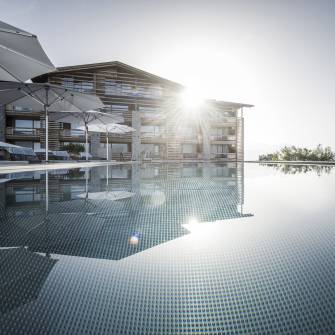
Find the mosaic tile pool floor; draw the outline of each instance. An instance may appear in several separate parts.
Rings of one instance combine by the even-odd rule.
[[[335,334],[335,170],[330,167],[292,166],[262,166],[251,164],[179,164],[116,166],[0,175],[0,334]]]

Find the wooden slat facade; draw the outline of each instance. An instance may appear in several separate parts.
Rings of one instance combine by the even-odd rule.
[[[180,95],[185,87],[181,85],[140,70],[119,62],[112,62],[108,63],[92,64],[61,68],[56,72],[47,74],[34,79],[35,82],[48,82],[79,91],[98,95],[106,105],[110,107],[107,112],[117,115],[122,116],[126,125],[138,127],[137,132],[140,137],[140,141],[133,141],[137,134],[109,135],[109,142],[113,144],[123,144],[127,151],[122,155],[130,159],[136,157],[143,159],[154,157],[171,160],[198,159],[244,160],[243,123],[242,106],[251,107],[250,105],[222,102],[211,100],[206,103],[201,114],[201,119],[195,123],[187,117],[181,117]],[[60,123],[49,121],[49,143],[50,150],[59,150],[65,142],[84,143],[85,136],[65,134]],[[33,112],[16,112],[8,109],[6,116],[16,118],[30,116],[35,118],[40,114]],[[180,125],[196,129],[196,133],[193,138],[187,138],[180,129]],[[45,131],[42,127],[38,132],[40,141],[43,147],[45,141]],[[158,134],[148,134],[144,129],[157,129]],[[106,143],[106,135],[102,133],[100,137],[100,143]],[[228,127],[233,134],[227,139],[228,134],[223,133]],[[13,142],[23,139],[12,136],[7,138]],[[112,156],[117,158],[121,155],[117,152],[113,152]],[[43,115],[40,115],[42,125],[44,121]],[[139,118],[134,122],[134,116]],[[209,141],[207,146],[205,140]]]

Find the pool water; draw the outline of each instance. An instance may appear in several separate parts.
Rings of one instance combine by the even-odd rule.
[[[161,164],[106,166],[66,170],[42,171],[0,175],[0,334],[335,334],[335,172],[332,167],[283,165],[263,166],[252,164],[171,163]]]

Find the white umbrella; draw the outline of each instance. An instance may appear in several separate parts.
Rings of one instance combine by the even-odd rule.
[[[65,114],[63,112],[53,113],[52,116],[53,120],[56,120],[60,122],[78,123],[85,124],[82,126],[77,126],[76,129],[81,129],[85,131],[85,156],[88,161],[88,133],[90,124],[94,123],[96,125],[105,123],[118,122],[123,122],[123,117],[113,115],[106,113],[94,111],[86,111],[84,112],[73,112]]]
[[[44,111],[45,115],[46,143],[46,162],[48,162],[48,129],[49,111],[55,112],[59,111],[76,112],[81,113],[88,110],[96,109],[105,107],[101,100],[96,95],[92,95],[70,90],[63,87],[46,83],[34,83],[30,84],[26,83],[6,82],[0,82],[0,104],[7,105],[7,104],[20,106],[30,108],[35,111]]]
[[[23,82],[36,76],[57,70],[56,69],[43,50],[36,36],[30,33],[0,21],[0,80],[9,81]]]
[[[120,134],[124,134],[130,132],[136,131],[137,130],[133,128],[126,125],[119,124],[115,123],[101,123],[101,119],[100,121],[99,119],[100,123],[95,123],[88,125],[88,130],[94,132],[106,132],[106,159],[107,161],[109,156],[109,152],[108,145],[109,147],[108,137],[109,133]],[[80,126],[82,127],[78,127],[78,129],[83,129],[84,127]]]

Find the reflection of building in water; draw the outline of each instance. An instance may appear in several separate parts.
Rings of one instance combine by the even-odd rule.
[[[89,170],[74,170],[50,173],[48,180],[49,200],[46,212],[45,175],[31,175],[30,178],[16,179],[1,184],[6,197],[3,203],[2,220],[6,222],[0,225],[0,247],[18,246],[28,246],[33,251],[45,253],[109,259],[120,259],[154,246],[179,237],[189,233],[181,225],[193,221],[203,222],[251,216],[243,213],[243,164],[230,163],[220,164],[181,163],[177,164],[96,167]],[[12,176],[4,176],[8,179]]]

